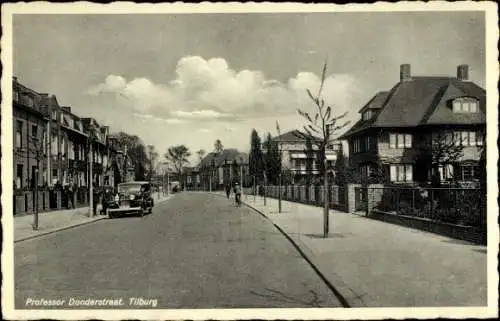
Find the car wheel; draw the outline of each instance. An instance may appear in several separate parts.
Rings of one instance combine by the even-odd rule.
[[[154,207],[151,206],[148,211],[148,214],[151,214],[152,212],[152,208]]]
[[[144,216],[144,212],[145,212],[143,208],[142,207],[139,211],[140,216],[143,217]]]

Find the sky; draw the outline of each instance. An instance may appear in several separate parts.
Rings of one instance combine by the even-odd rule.
[[[251,130],[255,128],[261,136],[269,133],[276,136],[276,120],[280,123],[281,132],[301,128],[306,122],[297,112],[298,108],[313,113],[314,107],[305,90],[316,92],[319,87],[321,72],[325,59],[328,65],[323,97],[337,115],[347,112],[346,119],[354,123],[359,117],[359,109],[379,91],[388,90],[399,81],[399,65],[409,63],[413,75],[428,76],[456,76],[456,66],[468,63],[470,80],[485,88],[485,34],[484,13],[478,12],[357,12],[332,13],[149,14],[107,15],[46,14],[40,15],[16,14],[13,21],[13,72],[20,82],[36,91],[55,94],[61,106],[71,106],[73,113],[83,117],[93,117],[114,132],[122,131],[139,136],[145,144],[153,144],[162,156],[169,146],[184,144],[192,151],[194,161],[197,150],[213,151],[214,140],[220,139],[225,148],[236,148],[245,152],[249,151]]]

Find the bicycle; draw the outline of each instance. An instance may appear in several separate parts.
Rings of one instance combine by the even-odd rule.
[[[239,207],[241,206],[241,194],[237,193],[236,195],[235,193],[235,198],[236,206]]]

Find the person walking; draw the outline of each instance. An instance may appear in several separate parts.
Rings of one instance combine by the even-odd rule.
[[[234,185],[235,202],[237,206],[240,206],[241,202],[241,186],[240,186],[237,181]]]
[[[95,216],[97,213],[97,207],[99,202],[100,192],[98,188],[94,182],[93,193],[93,215]]]
[[[225,187],[226,193],[226,195],[228,199],[230,198],[231,188],[232,187],[228,184],[227,183]]]

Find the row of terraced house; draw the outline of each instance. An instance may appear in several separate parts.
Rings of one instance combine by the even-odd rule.
[[[94,118],[78,116],[72,112],[71,107],[60,105],[55,95],[40,93],[23,85],[14,76],[12,101],[13,121],[13,158],[14,214],[34,211],[33,192],[36,183],[40,193],[38,208],[44,210],[66,207],[63,190],[68,189],[72,191],[71,202],[77,206],[84,206],[88,200],[89,183],[93,182],[97,187],[114,186],[120,181],[127,181],[133,178],[133,165],[127,155],[126,150],[109,131],[109,127],[98,123]],[[90,177],[90,166],[92,162],[92,177]],[[55,194],[50,191],[60,191]]]

